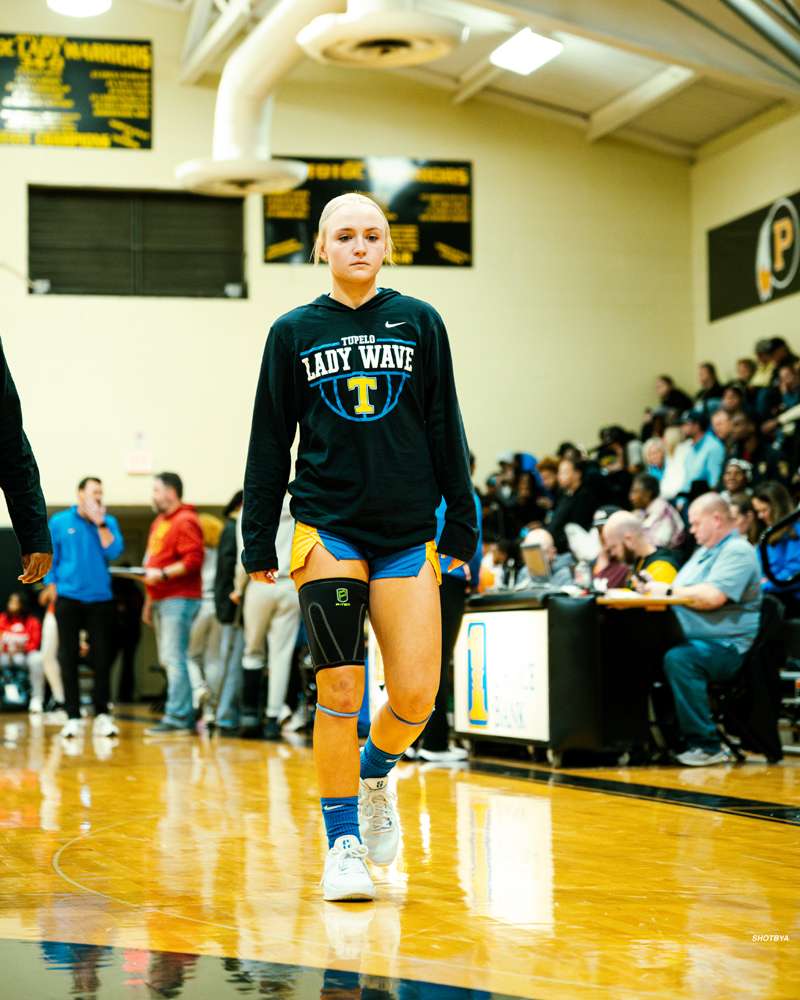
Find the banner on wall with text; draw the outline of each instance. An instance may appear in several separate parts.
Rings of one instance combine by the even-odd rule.
[[[0,34],[0,144],[104,149],[109,148],[152,149],[152,46],[149,41],[88,39],[29,34]]]
[[[800,291],[800,191],[748,215],[708,232],[709,312],[710,321],[738,313]]]
[[[288,192],[266,195],[264,199],[265,221],[265,263],[309,264],[322,209],[329,200],[342,194],[355,191],[369,195],[381,206],[388,218],[395,247],[394,263],[408,265],[468,267],[472,265],[472,166],[470,162],[437,161],[391,157],[369,157],[361,159],[314,159],[293,156],[309,165],[309,179],[303,186]]]

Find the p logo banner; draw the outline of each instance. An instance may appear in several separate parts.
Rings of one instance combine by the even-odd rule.
[[[488,722],[487,703],[486,655],[486,628],[485,624],[478,622],[469,624],[467,637],[469,704],[468,718],[470,727],[486,727]]]
[[[783,198],[774,203],[762,225],[759,234],[756,257],[756,283],[760,302],[768,302],[772,297],[775,289],[784,289],[791,283],[797,272],[800,261],[800,221],[796,207],[789,199]]]

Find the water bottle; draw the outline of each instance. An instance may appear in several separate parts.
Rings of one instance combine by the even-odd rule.
[[[591,589],[593,580],[592,571],[589,563],[585,560],[580,560],[575,568],[574,579],[575,585],[585,590]]]

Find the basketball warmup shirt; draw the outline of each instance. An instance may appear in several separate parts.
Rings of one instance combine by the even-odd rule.
[[[440,551],[467,562],[476,550],[478,535],[466,440],[456,394],[449,344],[442,320],[431,305],[384,288],[355,310],[325,295],[280,317],[268,335],[257,389],[245,479],[243,518],[244,564],[248,573],[277,567],[275,541],[281,506],[290,473],[290,450],[298,424],[300,433],[294,479],[288,484],[293,518],[310,526],[328,530],[377,555],[387,555],[435,538],[437,525],[435,511],[443,495],[447,502],[446,522],[439,543]]]

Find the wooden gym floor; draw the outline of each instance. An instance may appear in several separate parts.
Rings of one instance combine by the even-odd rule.
[[[158,741],[144,737],[147,712],[138,705],[120,724],[120,739],[92,741],[91,734],[65,747],[54,727],[33,728],[25,715],[0,716],[0,999],[28,1000],[177,997],[222,1000],[242,996],[342,1000],[475,1000],[488,997],[727,1000],[800,997],[800,760],[769,766],[757,761],[706,769],[620,768],[551,770],[543,765],[484,760],[449,766],[402,762],[396,770],[403,838],[399,859],[389,870],[376,869],[377,903],[324,904],[318,884],[325,847],[310,749],[304,739],[278,744],[210,736]]]

